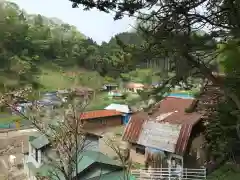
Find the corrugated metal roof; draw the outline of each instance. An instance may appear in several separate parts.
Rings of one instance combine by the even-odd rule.
[[[128,141],[133,143],[137,143],[140,137],[140,135],[142,131],[144,122],[147,121],[152,121],[163,124],[167,123],[172,124],[181,124],[182,126],[180,131],[179,136],[176,140],[177,140],[175,150],[177,154],[183,154],[185,151],[191,134],[192,128],[201,118],[201,114],[195,112],[191,113],[186,113],[185,110],[187,108],[192,104],[194,100],[192,99],[186,99],[171,97],[167,97],[159,103],[157,105],[153,114],[151,117],[148,117],[147,113],[141,115],[137,115],[133,116],[132,120],[129,121],[123,135],[123,139],[124,141]]]
[[[177,140],[176,148],[175,149],[175,153],[178,154],[182,155],[184,154],[187,147],[188,143],[191,133],[193,126],[192,124],[183,124],[181,128],[181,130],[179,136]]]
[[[119,162],[112,159],[100,152],[85,150],[87,151],[80,152],[78,156],[78,168],[77,172],[79,173],[81,173],[88,168],[90,168],[90,170],[92,173],[96,173],[96,169],[91,169],[91,167],[90,166],[95,163],[99,163],[101,168],[101,164],[104,164],[113,166],[121,168],[122,166]],[[50,165],[52,164],[43,164],[38,170],[37,168],[37,173],[42,176],[47,176],[53,171],[57,172],[59,176],[58,177],[54,176],[51,177],[52,180],[65,180],[63,173],[58,169],[55,168],[57,167]],[[101,179],[98,174],[98,179]],[[73,174],[76,173],[76,172],[73,172]],[[103,172],[103,174],[107,172]]]
[[[123,135],[122,137],[123,141],[128,141],[134,143],[136,143],[138,140],[139,136],[141,132],[143,123],[148,119],[148,117],[147,113],[143,112],[139,112],[137,113],[132,115],[123,133]]]
[[[83,112],[80,116],[81,120],[92,119],[103,117],[119,116],[123,114],[122,113],[114,110],[97,110],[93,111]]]
[[[110,104],[110,105],[104,108],[104,109],[109,110],[114,110],[124,113],[130,113],[131,112],[129,106],[128,105],[120,104]]]
[[[148,147],[160,149],[169,152],[175,152],[175,150],[177,142],[181,129],[181,125],[161,123],[156,122],[152,121],[147,121],[143,124],[142,129],[142,130],[138,139],[137,144],[145,145],[143,146]]]
[[[173,97],[169,96],[171,97],[166,97],[162,100],[157,103],[154,108],[155,109],[159,112],[166,113],[166,112],[170,112],[178,110],[183,110],[191,105],[194,100],[195,99],[190,99],[177,97]]]
[[[30,142],[34,148],[39,149],[40,149],[45,146],[49,144],[50,143],[48,139],[45,135],[42,135],[34,139],[32,137],[32,141],[30,141]]]
[[[172,124],[194,124],[201,118],[201,114],[200,114],[196,112],[190,113],[186,113],[185,111],[187,107],[188,109],[195,100],[193,99],[187,99],[172,97],[168,97],[164,99],[156,105],[153,115],[151,115],[151,118],[156,119],[160,119],[159,123],[160,122],[168,122]],[[165,116],[167,117],[163,119],[159,118],[165,114],[168,114],[168,116]]]

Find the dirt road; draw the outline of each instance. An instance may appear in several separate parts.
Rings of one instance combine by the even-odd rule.
[[[30,135],[33,135],[37,133],[37,130],[35,129],[25,129],[27,130],[23,130],[4,132],[0,132],[0,174],[5,174],[5,175],[9,173],[9,167],[8,161],[9,155],[14,155],[16,158],[16,164],[22,164],[23,160],[23,152],[27,152],[28,150],[28,140]],[[15,167],[14,172],[10,173],[13,175],[15,174],[16,175],[19,177],[24,175],[23,169],[19,169]]]

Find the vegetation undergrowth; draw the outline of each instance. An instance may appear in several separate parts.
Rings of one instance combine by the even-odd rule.
[[[240,167],[235,165],[236,164],[225,164],[218,169],[212,173],[208,176],[207,180],[239,180],[240,178]]]

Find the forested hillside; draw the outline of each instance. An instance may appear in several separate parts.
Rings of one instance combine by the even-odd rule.
[[[67,24],[56,18],[48,18],[41,15],[31,15],[20,9],[15,3],[5,2],[0,4],[0,20],[1,24],[0,33],[0,54],[1,62],[0,71],[1,75],[0,78],[1,86],[12,88],[30,83],[37,85],[35,77],[41,73],[42,73],[42,67],[56,67],[64,72],[64,71],[78,68],[91,71],[92,70],[96,71],[102,76],[107,76],[114,78],[118,77],[121,73],[131,70],[134,66],[131,55],[129,53],[125,53],[118,45],[114,36],[109,43],[105,42],[99,45],[91,39],[87,37],[77,30],[76,27]],[[136,44],[141,42],[141,38],[136,35],[136,33],[123,33],[118,35],[123,42]]]

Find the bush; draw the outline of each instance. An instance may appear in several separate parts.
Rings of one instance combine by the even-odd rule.
[[[185,113],[192,113],[193,111],[194,110],[190,107],[186,108],[185,109]]]

